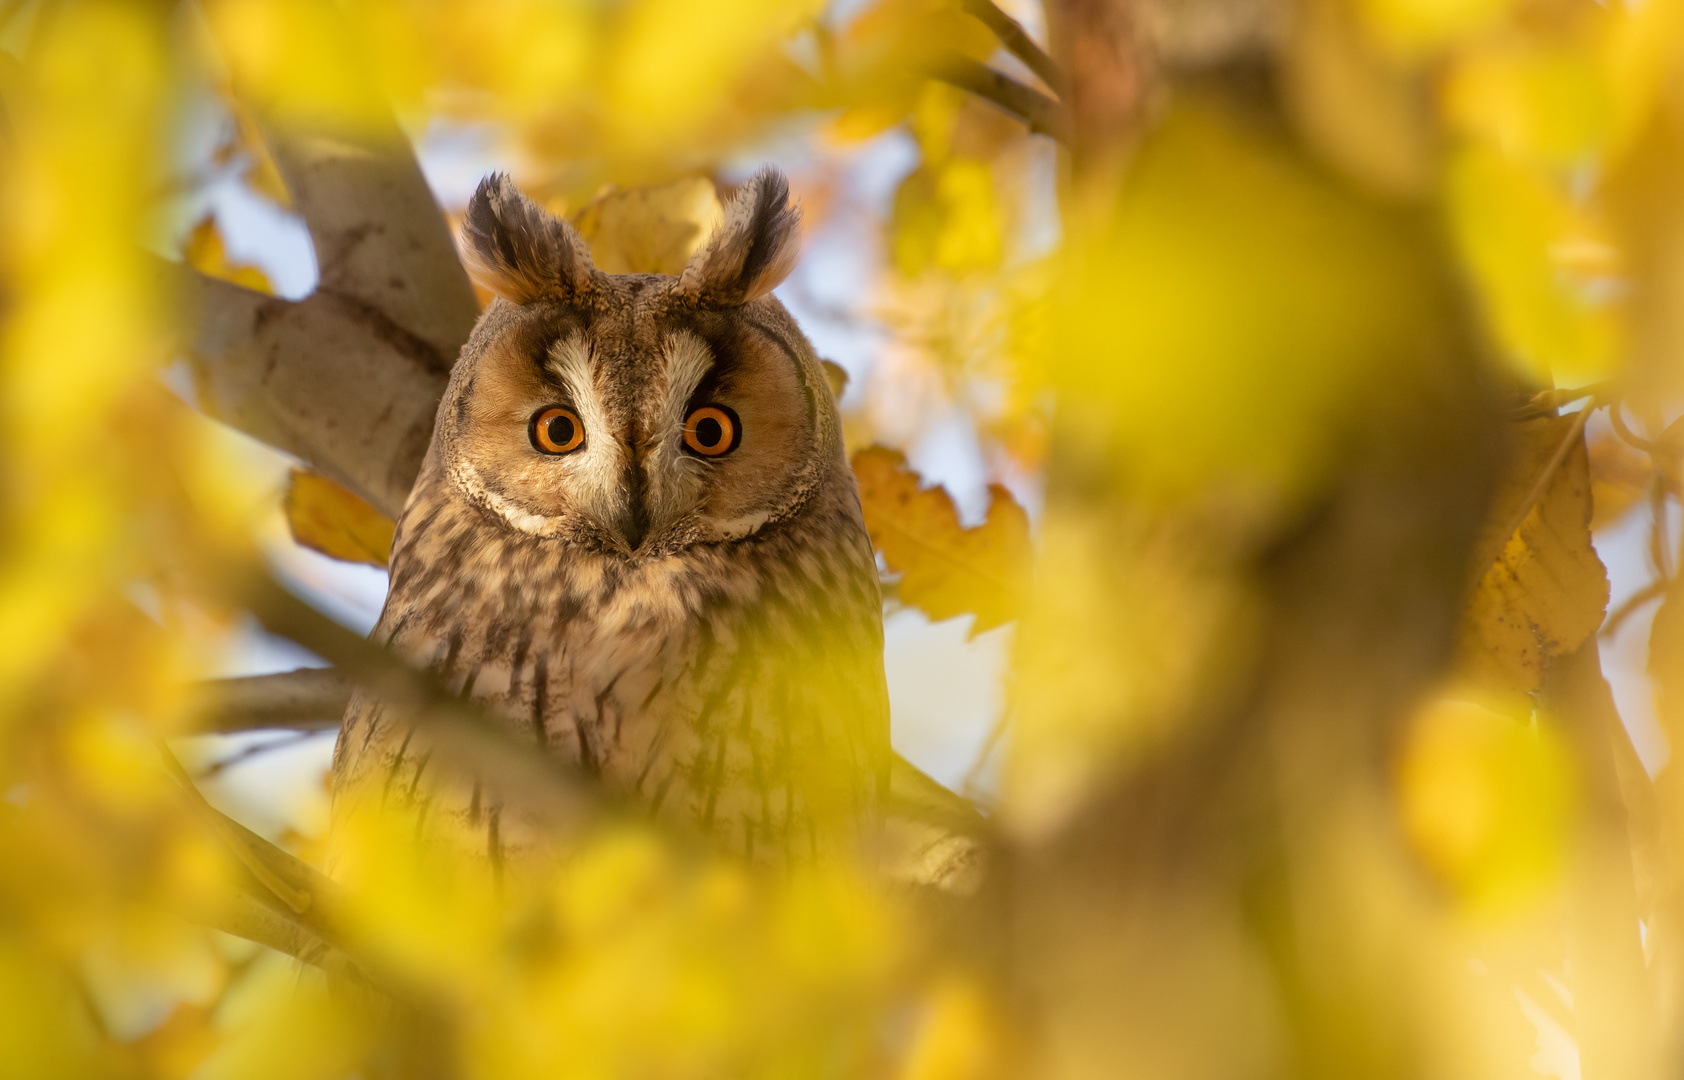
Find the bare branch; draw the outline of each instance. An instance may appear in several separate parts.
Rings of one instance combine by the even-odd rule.
[[[178,299],[183,348],[195,366],[203,411],[264,442],[296,455],[395,518],[402,509],[428,444],[449,361],[426,341],[400,327],[379,310],[338,294],[321,291],[299,303],[266,296],[158,259],[157,268],[167,290]]]
[[[1052,92],[1062,99],[1068,96],[1068,80],[1059,66],[1027,33],[1020,24],[990,0],[963,0],[962,8],[987,26],[1005,48],[1034,72]]]
[[[202,711],[205,731],[222,733],[281,728],[303,731],[325,730],[338,727],[355,687],[338,670],[330,668],[305,668],[289,672],[211,681],[200,686],[208,705]]]
[[[420,170],[413,150],[372,87],[364,87],[353,124],[326,115],[290,114],[281,118],[237,84],[313,241],[321,278],[316,293],[296,304],[174,268],[167,284],[181,302],[182,346],[196,367],[205,411],[269,444],[297,455],[394,518],[401,511],[429,440],[436,406],[452,366],[478,315],[478,305],[447,226]],[[351,56],[346,41],[324,43],[324,55]],[[225,29],[212,13],[213,33]]]
[[[1068,118],[1058,102],[970,58],[954,53],[940,67],[935,74],[941,80],[985,99],[1023,121],[1031,131],[1049,136],[1062,143],[1068,143],[1070,138]]]
[[[273,158],[311,234],[320,270],[319,291],[372,310],[427,348],[411,348],[416,358],[426,358],[434,374],[447,374],[478,315],[478,304],[456,252],[446,220],[426,184],[409,143],[394,123],[359,135],[354,143],[342,135],[281,125],[260,115],[259,120]]]

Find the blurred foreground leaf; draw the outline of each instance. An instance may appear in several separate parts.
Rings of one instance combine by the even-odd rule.
[[[1584,418],[1576,414],[1519,423],[1513,460],[1475,550],[1475,567],[1486,567],[1465,612],[1460,633],[1460,665],[1464,673],[1490,689],[1526,693],[1540,688],[1545,663],[1571,652],[1600,626],[1609,595],[1607,575],[1591,543],[1592,489],[1582,431]]]
[[[395,524],[360,498],[331,480],[316,473],[293,469],[283,506],[295,542],[336,559],[384,567],[389,562]]]
[[[1551,730],[1465,701],[1437,701],[1417,714],[1407,730],[1399,777],[1403,826],[1413,849],[1440,879],[1468,903],[1487,908],[1522,901],[1553,881],[1562,863],[1571,792],[1566,749],[1555,741]]]
[[[1028,520],[1023,510],[1003,487],[991,485],[988,515],[982,524],[965,529],[950,496],[940,487],[922,487],[920,475],[906,467],[904,454],[881,447],[870,447],[854,455],[853,464],[868,532],[891,569],[902,574],[898,594],[905,603],[920,608],[935,622],[972,612],[976,617],[970,630],[970,637],[1015,619],[1021,608],[1029,560]]]

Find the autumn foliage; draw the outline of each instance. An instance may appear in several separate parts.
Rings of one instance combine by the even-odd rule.
[[[1684,1],[1628,0],[871,0],[865,3],[648,0],[34,0],[0,7],[0,1074],[31,1077],[1211,1077],[1664,1077],[1684,1069],[1684,578],[1678,512],[1684,444]],[[675,273],[721,220],[722,198],[766,158],[783,163],[805,214],[811,260],[779,293],[833,357],[846,440],[892,626],[936,624],[1000,649],[1003,698],[942,784],[897,759],[881,865],[750,866],[652,822],[585,777],[508,740],[467,702],[345,626],[318,578],[382,568],[446,378],[479,305],[450,241],[466,195],[454,177],[499,168],[576,226],[605,271]],[[526,792],[555,825],[559,857],[500,877],[428,849],[378,814],[344,830],[355,871],[328,865],[323,790],[268,818],[241,797],[282,775],[288,750],[325,744],[356,685],[403,703],[466,764]],[[310,248],[314,278],[291,292],[281,255],[239,241],[232,205]],[[264,649],[332,668],[254,671]],[[913,684],[958,698],[933,668]]]

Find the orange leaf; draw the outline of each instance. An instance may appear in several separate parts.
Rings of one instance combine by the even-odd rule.
[[[908,468],[901,453],[874,445],[855,454],[853,461],[865,522],[872,541],[891,569],[900,573],[899,598],[938,621],[969,613],[975,615],[971,636],[1017,618],[1023,602],[1030,554],[1027,515],[1004,488],[991,484],[989,510],[982,525],[963,528],[950,496],[940,487],[923,487],[920,475]]]
[[[273,294],[273,289],[265,274],[253,265],[229,262],[224,241],[214,216],[208,214],[191,229],[184,246],[183,255],[187,263],[204,274],[228,281],[254,291]]]
[[[291,472],[284,508],[293,537],[300,544],[336,559],[385,567],[389,561],[395,524],[357,496],[329,479],[314,473],[296,469]]]

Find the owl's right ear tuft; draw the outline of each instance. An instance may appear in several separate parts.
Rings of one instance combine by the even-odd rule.
[[[746,182],[727,206],[724,219],[703,247],[693,255],[674,292],[704,307],[723,308],[737,307],[763,296],[779,284],[794,268],[800,249],[800,210],[790,203],[788,183],[782,173],[768,165]]]
[[[495,173],[483,179],[468,206],[462,229],[464,259],[473,278],[496,295],[519,305],[542,299],[568,300],[591,290],[600,274],[593,266],[587,244],[569,224],[546,211],[518,190],[506,174]]]

